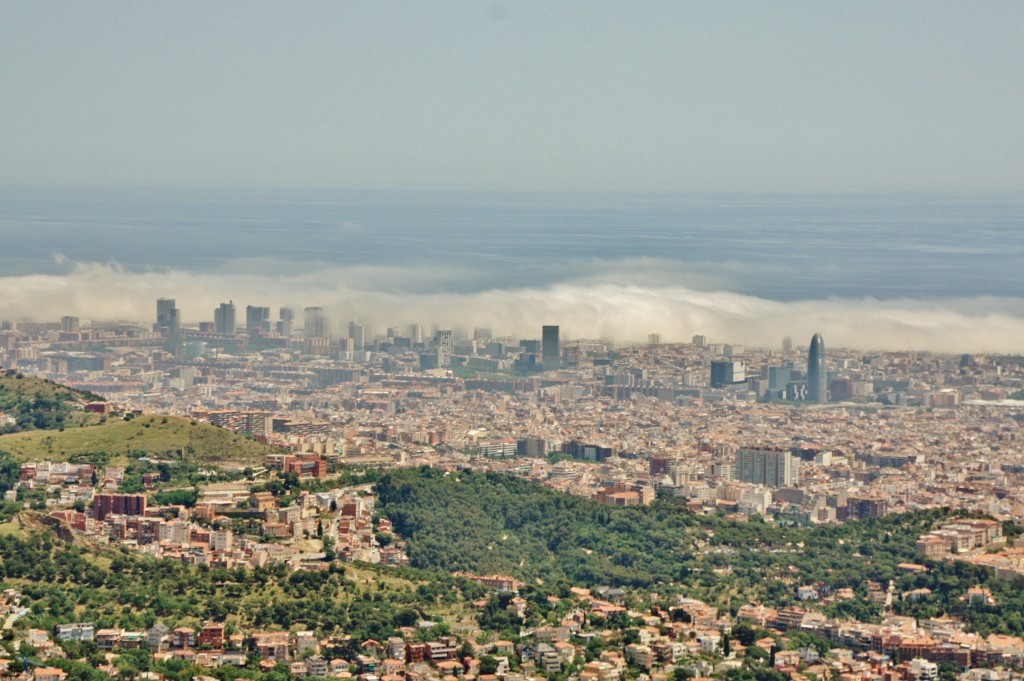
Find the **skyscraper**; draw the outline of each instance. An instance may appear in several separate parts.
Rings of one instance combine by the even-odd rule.
[[[235,307],[232,300],[227,303],[222,303],[214,312],[214,327],[215,333],[223,335],[234,335],[237,329]]]
[[[81,330],[79,317],[73,316],[63,316],[61,319],[61,330],[65,333],[76,333]]]
[[[270,307],[259,307],[250,305],[246,307],[246,323],[247,333],[251,336],[263,333],[269,333],[270,329]]]
[[[726,360],[717,360],[711,362],[710,370],[710,385],[714,388],[721,388],[738,383],[742,383],[746,380],[744,363],[740,361]]]
[[[177,336],[180,332],[180,320],[179,311],[176,307],[176,300],[161,298],[157,300],[157,319],[154,327],[154,331],[165,336]]]
[[[792,371],[792,367],[786,366],[772,366],[768,368],[769,390],[774,391],[784,391],[791,379]]]
[[[449,330],[438,330],[435,335],[434,342],[437,355],[437,363],[439,367],[443,367],[450,366],[454,347],[453,335],[453,331]]]
[[[289,337],[292,335],[294,315],[294,310],[289,307],[281,307],[279,310],[279,317],[280,321],[277,324],[277,334],[283,337]]]
[[[349,321],[349,335],[353,340],[355,350],[360,350],[364,349],[365,343],[365,328],[362,323],[355,321]]]
[[[825,357],[825,348],[822,337],[818,332],[812,338],[810,345],[808,356],[807,381],[807,401],[820,404],[826,403],[828,399],[827,386],[827,373]]]
[[[792,485],[797,481],[797,465],[790,452],[784,451],[761,449],[739,449],[736,454],[736,476],[740,481],[763,485],[774,488]]]
[[[309,338],[325,338],[330,336],[330,325],[329,320],[323,315],[323,308],[319,307],[305,307],[304,314],[305,319],[303,333],[304,337]]]
[[[559,325],[543,325],[542,330],[542,365],[544,371],[551,371],[561,369],[560,355]]]

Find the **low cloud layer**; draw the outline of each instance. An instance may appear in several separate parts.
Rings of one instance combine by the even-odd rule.
[[[68,314],[91,320],[134,320],[152,324],[157,297],[176,298],[186,324],[212,319],[215,306],[233,299],[241,322],[247,304],[271,306],[274,320],[279,306],[295,306],[300,324],[304,305],[325,307],[336,327],[349,319],[360,319],[380,333],[389,325],[405,329],[410,322],[464,328],[489,327],[495,334],[537,338],[542,324],[560,324],[564,338],[606,338],[622,342],[643,341],[654,331],[666,342],[687,341],[695,334],[704,334],[712,341],[776,348],[787,335],[804,345],[816,331],[823,334],[828,346],[865,349],[1019,353],[1024,337],[1024,298],[983,297],[928,300],[900,299],[839,299],[781,302],[719,290],[703,290],[651,275],[631,283],[622,276],[577,278],[534,288],[494,288],[467,293],[438,292],[438,282],[458,279],[467,274],[445,268],[343,268],[296,272],[268,262],[262,267],[230,267],[219,273],[126,271],[115,264],[75,263],[68,274],[0,277],[0,319],[54,320]]]

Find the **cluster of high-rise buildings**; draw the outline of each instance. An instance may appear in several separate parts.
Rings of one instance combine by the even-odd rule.
[[[815,333],[812,338],[809,347],[805,372],[801,373],[792,361],[786,365],[769,367],[767,393],[771,398],[806,402],[814,404],[823,404],[829,401],[829,377],[826,362],[824,342],[820,333]],[[715,388],[726,388],[737,385],[747,385],[747,376],[745,363],[737,357],[743,353],[742,346],[725,345],[723,351],[727,357],[710,361],[710,385]],[[704,344],[705,340],[703,336],[694,336],[694,343]],[[792,351],[792,343],[788,338],[783,347],[788,346]]]
[[[286,337],[291,336],[293,331],[294,309],[287,307],[279,308],[279,319],[275,324],[271,324],[271,311],[270,307],[247,305],[245,313],[245,331],[250,336],[275,334]],[[230,336],[240,332],[235,304],[230,301],[220,304],[213,312],[213,322],[200,322],[195,330],[199,332]],[[153,330],[164,337],[177,338],[181,336],[184,330],[181,323],[181,313],[174,299],[161,298],[157,300],[157,315]],[[319,337],[330,335],[329,325],[317,327],[317,313],[323,314],[321,308],[307,308],[307,320],[313,319],[312,323],[306,324],[310,332],[318,332]]]
[[[157,299],[154,332],[166,339],[180,341],[191,340],[198,345],[212,337],[242,337],[248,347],[256,338],[260,347],[285,344],[292,338],[303,339],[303,349],[319,355],[333,355],[339,353],[363,352],[372,343],[368,326],[360,321],[351,321],[339,331],[333,330],[331,319],[321,306],[304,307],[302,329],[295,328],[295,309],[290,307],[279,307],[277,322],[272,324],[270,307],[247,305],[244,332],[238,325],[234,301],[222,303],[213,312],[213,322],[201,322],[193,328],[182,327],[180,311],[174,299]],[[422,325],[413,323],[404,335],[397,327],[388,327],[386,337],[388,342],[402,348],[421,351],[420,367],[426,369],[451,367],[452,356],[460,354],[456,345],[461,339],[454,330],[435,328],[425,341]],[[523,361],[531,370],[554,371],[561,368],[559,326],[544,325],[540,341],[524,341],[522,345],[524,353]],[[490,340],[490,332],[484,329],[476,329],[471,340],[483,343]],[[496,352],[503,353],[504,347],[497,347]]]
[[[772,367],[768,388],[772,397],[821,404],[829,401],[829,376],[826,361],[824,341],[820,333],[815,333],[810,341],[805,372],[801,372],[794,366]],[[332,339],[342,351],[363,351],[369,340],[366,324],[358,321],[348,322],[347,333],[332,333],[331,321],[321,306],[305,307],[301,337],[314,342],[322,350],[333,349]],[[272,326],[270,319],[270,307],[246,306],[246,334],[250,337],[288,339],[297,331],[294,327],[295,311],[290,307],[280,307],[278,321]],[[746,383],[746,368],[740,356],[744,346],[724,345],[724,358],[710,361],[710,385],[715,388],[725,388]],[[544,371],[556,371],[562,367],[559,326],[544,324],[539,348],[531,342],[525,342],[524,349],[540,360],[538,368]],[[456,339],[452,330],[435,329],[421,361],[421,368],[441,368],[450,366]],[[222,336],[233,336],[239,333],[233,300],[222,304],[214,311],[214,324],[202,322],[198,325],[197,334],[211,333]],[[183,332],[180,321],[180,312],[173,299],[158,299],[157,304],[157,319],[153,330],[166,337],[179,337]],[[423,343],[422,326],[413,323],[404,337],[394,326],[387,329],[387,338],[409,348]],[[655,347],[660,344],[660,334],[649,335],[649,344]],[[706,337],[698,335],[692,339],[697,347],[707,343]],[[489,336],[489,332],[474,333],[474,338]],[[783,346],[792,349],[792,341],[787,338]]]

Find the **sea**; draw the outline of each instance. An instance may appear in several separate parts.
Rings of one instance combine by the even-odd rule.
[[[78,262],[112,263],[128,272],[214,272],[274,261],[293,267],[453,269],[475,275],[416,282],[416,287],[462,293],[501,288],[545,287],[585,273],[597,277],[607,268],[644,275],[650,268],[689,283],[700,281],[779,302],[835,298],[922,299],[1024,295],[1024,195],[906,194],[620,193],[476,192],[0,187],[0,277],[65,274]]]

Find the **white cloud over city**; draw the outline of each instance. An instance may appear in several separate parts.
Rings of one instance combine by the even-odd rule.
[[[0,277],[0,319],[54,320],[67,313],[88,320],[129,320],[152,324],[157,297],[176,298],[186,324],[212,319],[215,306],[233,299],[243,320],[246,304],[271,306],[274,320],[279,306],[294,306],[300,320],[302,306],[321,305],[337,324],[359,318],[380,334],[389,326],[436,323],[444,327],[488,327],[501,336],[538,337],[541,324],[560,324],[564,338],[604,338],[624,342],[645,340],[650,332],[660,333],[664,342],[685,341],[698,332],[711,340],[777,348],[786,335],[803,345],[814,332],[822,332],[829,346],[865,349],[1011,353],[1019,350],[1024,331],[1024,298],[990,297],[930,299],[834,299],[779,302],[716,288],[684,285],[668,273],[651,272],[631,284],[614,265],[607,279],[592,275],[537,287],[495,288],[459,293],[443,291],[439,283],[480,276],[474,271],[453,272],[448,268],[322,268],[296,272],[269,260],[260,267],[227,267],[223,273],[203,273],[184,270],[133,272],[112,263],[75,263],[67,274]]]

